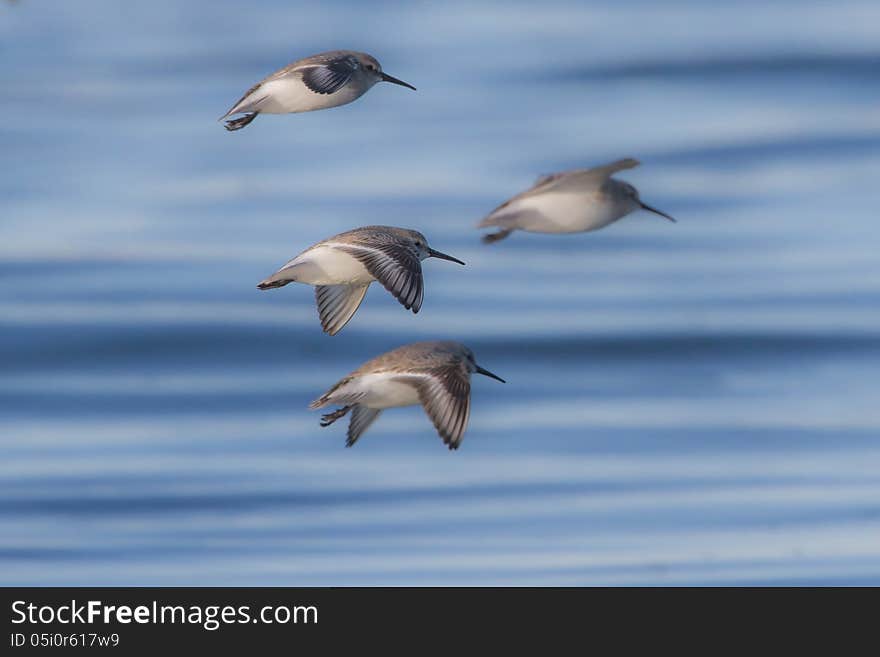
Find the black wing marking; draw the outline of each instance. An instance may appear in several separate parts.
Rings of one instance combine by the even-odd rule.
[[[359,65],[357,60],[353,57],[344,57],[327,63],[302,68],[302,79],[305,85],[312,91],[319,94],[333,94],[347,84]]]
[[[416,253],[400,243],[391,241],[391,242],[366,245],[344,245],[339,247],[360,260],[371,275],[383,285],[404,307],[417,313],[422,306],[424,292],[421,262]]]

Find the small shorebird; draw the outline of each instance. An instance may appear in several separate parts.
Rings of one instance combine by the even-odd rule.
[[[614,172],[639,166],[638,160],[627,158],[601,166],[552,174],[539,178],[532,188],[513,197],[495,209],[478,224],[478,228],[498,226],[500,231],[482,236],[483,243],[493,243],[506,237],[515,230],[540,233],[571,233],[597,230],[640,208],[655,213],[675,223],[672,217],[642,202],[637,191],[631,184],[610,177]]]
[[[345,50],[336,50],[313,55],[296,61],[273,73],[249,89],[220,120],[235,114],[243,114],[242,117],[226,121],[225,126],[230,131],[238,130],[246,126],[260,113],[279,114],[304,112],[340,106],[356,100],[378,82],[384,81],[415,89],[412,85],[384,73],[380,64],[375,58],[365,53]]]
[[[339,405],[343,407],[322,416],[321,426],[326,427],[352,411],[345,446],[351,447],[384,409],[421,404],[444,442],[450,449],[458,449],[468,422],[470,411],[470,376],[475,372],[503,382],[501,378],[477,365],[470,349],[456,342],[446,341],[431,341],[405,345],[372,359],[338,382],[323,395],[309,405],[311,410],[331,405]]]
[[[323,331],[333,336],[343,328],[359,307],[370,284],[376,279],[406,308],[417,313],[422,305],[424,290],[421,261],[431,256],[465,265],[462,261],[431,248],[423,234],[413,230],[386,226],[367,226],[348,231],[324,240],[308,248],[258,285],[262,290],[280,287],[292,282],[304,283],[316,286],[316,300]]]

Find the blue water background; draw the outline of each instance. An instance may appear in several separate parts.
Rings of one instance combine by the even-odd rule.
[[[805,2],[252,2],[153,0],[149,2],[19,0],[0,9],[0,585],[880,584],[880,25],[877,1]],[[459,452],[447,452],[419,407],[386,412],[353,449],[344,449],[344,426],[321,429],[306,404],[363,360],[417,339],[459,339],[508,384],[475,377],[470,427]],[[417,228],[438,248],[468,263],[425,262],[426,300],[418,316],[407,312],[381,288],[372,289],[351,324],[334,339],[320,333],[310,288],[294,286],[261,294],[254,284],[309,244],[343,230],[375,222]],[[639,157],[643,166],[620,175],[680,223],[638,212],[598,233],[571,236],[517,235],[490,248],[479,243],[478,218],[541,174],[626,157]],[[295,58],[334,47],[368,51],[419,92],[382,84],[354,104],[324,112],[260,118],[244,131],[228,134],[216,120],[251,83]]]

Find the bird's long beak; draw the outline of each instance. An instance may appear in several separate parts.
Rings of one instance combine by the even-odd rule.
[[[676,222],[676,219],[665,213],[644,203],[639,201],[641,208],[648,211],[659,215],[665,218],[674,223]]]
[[[387,74],[383,72],[381,75],[381,80],[392,83],[409,88],[416,91],[416,88],[408,83]]]
[[[476,372],[496,380],[503,383],[507,383],[505,380],[490,372],[477,365],[476,364],[475,369]]]
[[[466,265],[463,261],[428,247],[427,249],[429,257],[433,257],[446,260],[455,262],[462,265]]]

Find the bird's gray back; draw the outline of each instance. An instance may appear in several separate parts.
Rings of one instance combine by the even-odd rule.
[[[464,367],[465,353],[465,348],[459,343],[452,341],[423,341],[402,346],[369,360],[349,376],[359,376],[369,373],[387,371],[402,371],[425,372],[460,364]]]

